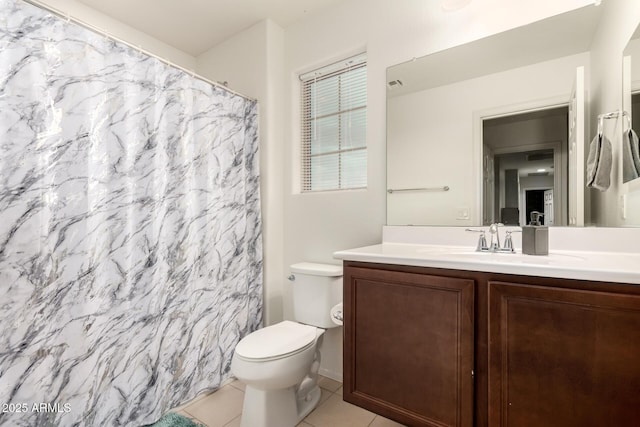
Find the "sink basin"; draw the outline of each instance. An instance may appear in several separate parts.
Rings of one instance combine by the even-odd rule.
[[[446,257],[452,260],[457,259],[468,261],[476,260],[486,262],[513,263],[542,264],[552,264],[560,262],[564,263],[571,262],[583,262],[585,258],[575,255],[552,253],[545,255],[528,255],[520,253],[509,253],[477,252],[474,250],[457,250],[444,247],[442,251],[429,251],[424,253],[431,255]]]
[[[424,254],[445,254],[470,253],[474,253],[472,249],[464,248],[460,247],[442,246],[423,246],[415,250],[417,253]]]
[[[382,253],[393,256],[401,255],[409,259],[422,259],[426,260],[481,264],[507,264],[561,266],[566,264],[579,266],[585,262],[587,259],[577,255],[553,252],[548,255],[526,255],[518,252],[514,253],[500,252],[476,252],[475,247],[465,246],[427,245],[417,245],[390,244],[382,246]]]

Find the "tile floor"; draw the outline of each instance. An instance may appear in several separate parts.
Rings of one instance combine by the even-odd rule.
[[[298,426],[303,427],[402,427],[402,425],[343,401],[342,396],[342,384],[326,377],[320,377],[319,382],[322,393],[320,403]],[[236,380],[213,393],[201,396],[174,411],[208,427],[239,427],[244,395],[244,384]]]

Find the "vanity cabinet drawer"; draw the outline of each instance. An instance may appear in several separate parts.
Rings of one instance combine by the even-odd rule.
[[[356,268],[347,266],[344,271],[345,356],[344,373],[344,400],[410,426],[473,426],[474,309],[474,280],[403,272],[372,268]]]

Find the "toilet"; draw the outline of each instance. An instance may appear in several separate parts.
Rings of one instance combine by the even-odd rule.
[[[295,322],[287,320],[258,330],[243,338],[237,345],[232,359],[231,372],[246,385],[241,422],[241,427],[294,427],[315,408],[319,401],[321,393],[317,383],[317,375],[320,364],[320,348],[325,329],[339,326],[331,319],[330,310],[342,300],[342,266],[304,262],[292,265],[290,269],[292,285],[294,316]]]

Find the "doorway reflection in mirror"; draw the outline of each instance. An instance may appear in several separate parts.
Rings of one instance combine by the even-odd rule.
[[[483,221],[485,225],[497,222],[515,226],[526,225],[532,212],[542,213],[541,221],[546,225],[566,225],[567,221],[568,117],[568,107],[561,107],[538,110],[483,120],[483,156],[484,162],[483,209]]]

